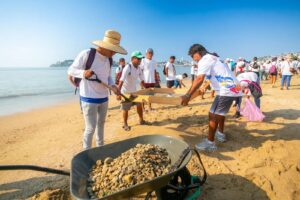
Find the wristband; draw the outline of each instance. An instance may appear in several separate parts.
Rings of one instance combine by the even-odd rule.
[[[192,97],[191,96],[191,95],[187,93],[187,94],[184,95],[188,98]]]

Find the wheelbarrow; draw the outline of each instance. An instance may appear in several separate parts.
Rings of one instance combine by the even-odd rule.
[[[170,185],[170,182],[178,173],[183,171],[190,160],[192,156],[192,149],[190,149],[188,144],[182,141],[169,136],[159,135],[145,135],[120,141],[83,151],[74,156],[71,162],[71,170],[70,172],[36,166],[24,165],[10,165],[0,166],[0,170],[12,170],[23,169],[43,171],[63,175],[70,175],[70,194],[76,199],[81,200],[90,199],[90,197],[87,190],[88,184],[89,173],[92,167],[99,159],[103,160],[108,157],[116,158],[124,152],[134,147],[138,144],[153,144],[166,149],[171,160],[171,169],[169,173],[130,187],[111,194],[101,198],[101,200],[112,199],[127,199],[144,193],[148,193],[146,197],[147,199],[154,190],[156,192],[158,199],[164,199],[160,196],[166,192],[161,190],[162,188],[167,189],[168,185],[175,190],[177,190],[175,186]],[[197,188],[205,182],[206,178],[206,173],[199,155],[197,151],[195,151],[204,170],[204,175],[202,180],[198,181],[198,184],[192,185],[185,189],[190,189]]]

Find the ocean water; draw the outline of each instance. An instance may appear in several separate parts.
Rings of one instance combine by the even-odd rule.
[[[7,115],[19,112],[22,112],[38,108],[74,100],[74,101],[78,100],[78,96],[74,95],[74,87],[69,82],[67,78],[67,68],[0,68],[0,116]],[[190,67],[176,67],[177,74],[190,73]],[[158,70],[160,74],[163,88],[165,85],[165,79],[162,72],[162,67],[159,67]],[[112,74],[114,79],[115,66]]]

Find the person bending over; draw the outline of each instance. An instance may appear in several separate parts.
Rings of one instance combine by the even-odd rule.
[[[215,137],[218,142],[226,142],[226,137],[224,133],[225,120],[225,116],[229,110],[232,104],[236,97],[241,95],[240,88],[237,80],[232,73],[228,67],[224,66],[225,64],[221,62],[219,58],[209,53],[206,48],[199,44],[195,44],[190,47],[188,54],[192,57],[192,59],[198,63],[198,75],[191,87],[185,95],[181,97],[182,101],[182,105],[186,105],[189,103],[191,95],[196,91],[197,91],[204,81],[205,77],[210,80],[210,84],[217,94],[211,107],[209,113],[209,129],[208,138],[199,143],[195,145],[196,149],[206,151],[213,151],[217,149],[215,142]]]

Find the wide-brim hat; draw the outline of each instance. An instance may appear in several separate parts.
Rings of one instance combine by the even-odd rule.
[[[119,32],[112,30],[107,30],[105,33],[103,40],[97,40],[92,42],[94,45],[99,47],[113,51],[117,53],[123,54],[126,55],[127,53],[127,51],[122,47],[120,45],[121,36]]]

